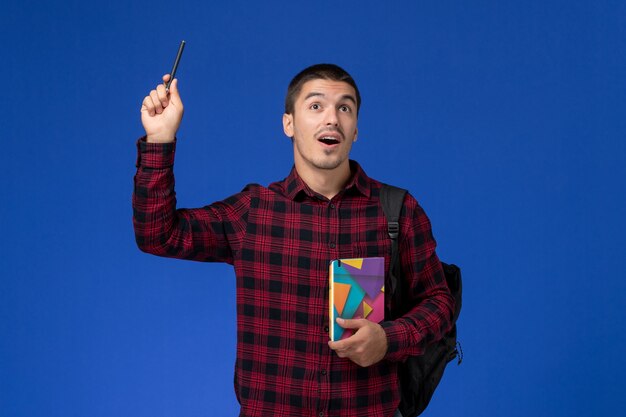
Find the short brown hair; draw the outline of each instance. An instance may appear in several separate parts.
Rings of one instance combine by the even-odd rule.
[[[293,78],[289,84],[285,100],[285,114],[293,114],[296,98],[300,92],[304,84],[309,81],[317,79],[324,79],[334,81],[339,81],[346,82],[354,88],[356,95],[357,116],[360,108],[361,100],[360,94],[357,86],[353,78],[342,68],[334,64],[317,64],[308,67],[301,71]]]

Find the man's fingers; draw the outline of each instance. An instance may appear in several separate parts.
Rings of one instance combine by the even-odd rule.
[[[146,96],[143,101],[142,104],[142,111],[146,111],[150,117],[155,115],[155,108],[153,104],[152,99],[150,96]]]
[[[331,349],[335,351],[340,350],[342,345],[342,341],[329,341],[328,344]]]
[[[355,342],[355,340],[351,337],[348,338],[336,341],[329,341],[329,347],[333,350],[337,352],[343,352],[345,353],[353,349],[355,345],[359,341]]]
[[[359,343],[358,337],[355,341],[355,334],[346,339],[335,341],[329,341],[329,347],[335,351],[339,354],[343,352],[348,352],[352,348],[355,343]],[[358,329],[362,327],[367,324],[367,320],[363,319],[347,319],[337,318],[336,320],[339,325],[345,329]]]
[[[161,84],[156,87],[157,95],[162,106],[164,109],[169,103],[169,101],[165,86]]]
[[[343,351],[335,351],[338,357],[343,358],[348,358],[348,353]]]
[[[347,344],[345,339],[340,341],[329,341],[328,344],[330,348],[334,351],[341,357],[345,357],[350,348],[350,346],[348,342]]]
[[[162,78],[164,86],[168,82],[170,78],[170,74],[164,74]]]
[[[152,90],[150,93],[150,97],[153,103],[155,110],[156,114],[161,114],[163,111],[163,107],[156,90]]]
[[[348,358],[353,359],[363,353],[362,343],[354,340],[354,339],[349,338],[342,340],[333,342],[331,340],[328,344],[331,349],[341,358]]]

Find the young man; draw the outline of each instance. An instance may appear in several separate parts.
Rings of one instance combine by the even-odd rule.
[[[429,220],[414,198],[407,194],[401,216],[400,251],[403,278],[415,306],[402,317],[377,324],[364,319],[342,321],[338,324],[355,332],[343,341],[329,342],[328,275],[329,264],[332,259],[382,256],[388,271],[391,243],[387,233],[387,222],[379,202],[380,183],[368,177],[360,166],[349,158],[351,147],[357,139],[357,119],[361,100],[357,86],[349,74],[335,65],[321,64],[307,68],[293,78],[288,88],[283,122],[284,132],[293,142],[294,166],[287,178],[267,186],[249,185],[241,193],[199,209],[176,209],[173,171],[175,136],[183,115],[183,105],[174,79],[168,95],[163,84],[158,86],[143,101],[141,113],[146,136],[139,140],[137,170],[133,200],[136,241],[141,250],[155,255],[233,264],[237,285],[237,351],[235,389],[242,416],[256,417],[267,416],[395,416],[399,402],[397,365],[411,355],[419,354],[428,343],[438,340],[449,327],[454,302],[449,291],[436,253]]]

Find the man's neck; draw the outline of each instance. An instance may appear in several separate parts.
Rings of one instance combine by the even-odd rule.
[[[336,168],[331,170],[327,170],[311,167],[306,164],[300,164],[296,163],[296,170],[301,179],[315,192],[324,196],[330,200],[341,191],[349,180],[351,176],[350,165],[347,160]]]

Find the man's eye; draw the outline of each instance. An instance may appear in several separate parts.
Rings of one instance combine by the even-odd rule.
[[[316,104],[312,104],[310,107],[310,109],[315,110],[316,110],[320,109],[320,105],[315,103]]]
[[[341,106],[340,107],[340,111],[345,112],[350,112],[351,110],[351,108],[349,106],[343,105]]]

